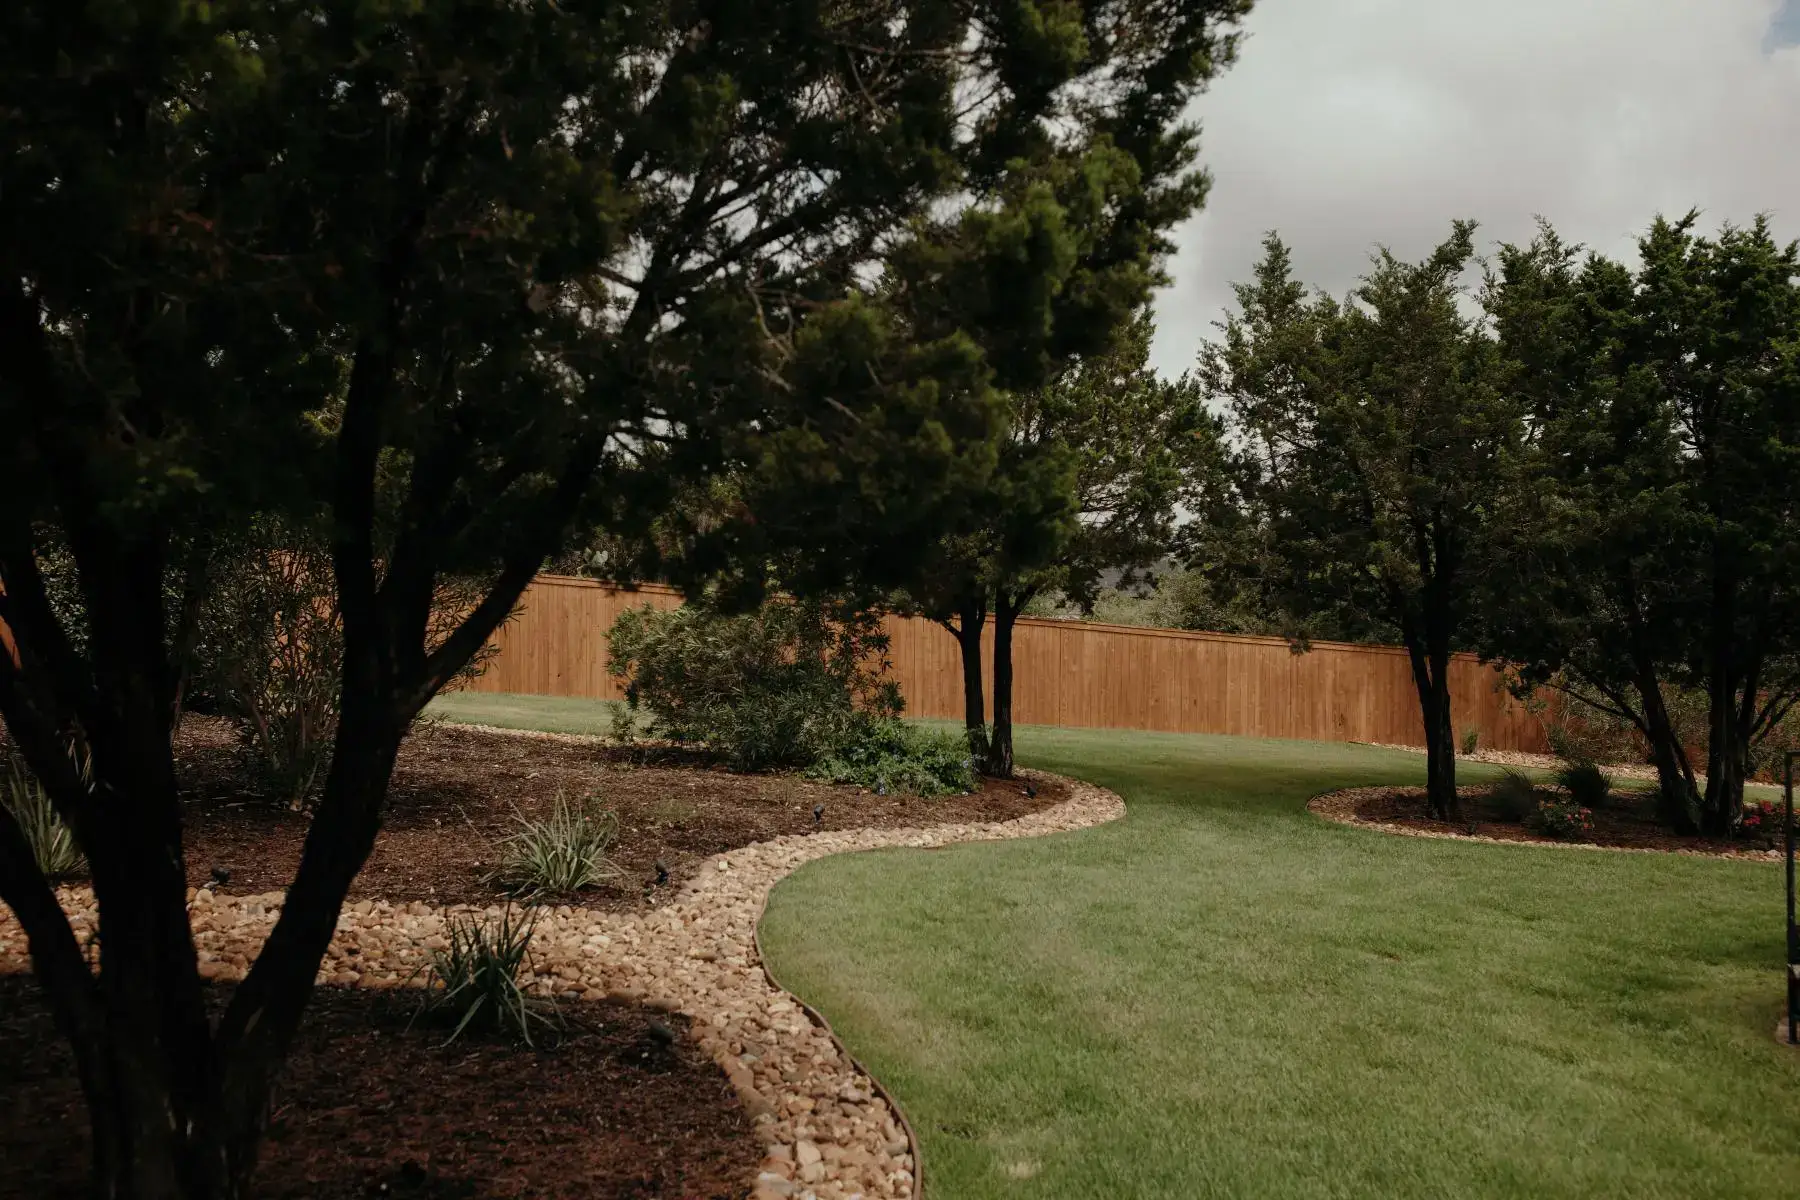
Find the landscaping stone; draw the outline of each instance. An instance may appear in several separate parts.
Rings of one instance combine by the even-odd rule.
[[[768,1145],[752,1197],[802,1196],[899,1200],[913,1195],[917,1152],[877,1085],[803,1009],[766,976],[756,949],[756,927],[773,884],[801,865],[830,854],[898,846],[927,848],[962,842],[1036,836],[1089,827],[1124,815],[1123,801],[1107,790],[1070,780],[1067,801],[1010,821],[913,828],[850,829],[780,837],[721,854],[714,870],[699,872],[669,905],[643,912],[603,912],[566,905],[539,907],[530,963],[533,990],[548,996],[602,996],[688,1014],[695,1039],[724,1069]],[[318,978],[323,985],[372,988],[422,987],[432,950],[446,945],[447,918],[473,912],[499,917],[501,909],[364,899],[346,907]],[[190,888],[189,909],[203,977],[224,982],[241,980],[279,915],[284,893],[231,896]],[[0,973],[30,970],[23,934],[9,910],[0,905]],[[79,940],[90,940],[98,920],[90,888],[58,889]]]

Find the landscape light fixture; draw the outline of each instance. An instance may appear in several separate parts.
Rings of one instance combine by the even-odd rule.
[[[1785,756],[1784,787],[1784,839],[1787,939],[1787,1039],[1790,1044],[1800,1045],[1800,926],[1796,922],[1796,901],[1794,791],[1795,762],[1800,752],[1788,751]]]

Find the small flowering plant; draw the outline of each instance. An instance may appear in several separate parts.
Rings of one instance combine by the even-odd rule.
[[[1744,836],[1774,839],[1782,836],[1782,817],[1785,806],[1767,800],[1745,804],[1740,821],[1740,831]]]
[[[1565,839],[1572,839],[1592,834],[1593,830],[1592,810],[1566,798],[1545,798],[1538,803],[1537,823],[1544,832],[1554,837]]]

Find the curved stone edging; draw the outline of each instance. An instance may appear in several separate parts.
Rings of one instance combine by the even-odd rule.
[[[1345,826],[1399,836],[1506,846],[1522,846],[1637,854],[1664,854],[1761,862],[1780,858],[1780,851],[1745,850],[1728,848],[1707,850],[1678,847],[1615,846],[1584,842],[1526,838],[1514,839],[1419,828],[1390,822],[1363,819],[1355,815],[1356,801],[1367,792],[1392,790],[1389,786],[1336,789],[1315,796],[1307,802],[1307,810],[1321,819]]]
[[[836,853],[906,846],[923,847],[1036,836],[1091,827],[1124,815],[1122,799],[1094,785],[1067,779],[1070,797],[1055,806],[1008,821],[899,829],[854,829],[778,837],[712,857],[665,906],[642,912],[606,913],[566,905],[540,908],[533,943],[533,987],[543,995],[642,1002],[689,1016],[695,1039],[723,1068],[756,1123],[767,1150],[752,1200],[917,1200],[921,1186],[917,1137],[889,1093],[852,1058],[821,1015],[780,987],[766,969],[757,928],[773,886],[804,863]],[[444,945],[447,921],[458,915],[502,910],[363,899],[346,906],[319,976],[320,984],[380,988],[418,986],[418,970]],[[190,897],[189,910],[204,977],[224,982],[240,980],[279,915],[283,893],[219,897],[202,888]],[[0,905],[0,971],[30,970],[22,933],[10,912]],[[92,892],[85,887],[58,889],[78,936],[88,939],[96,926]]]
[[[847,1045],[832,1027],[824,1014],[784,987],[776,978],[769,965],[761,943],[759,917],[754,944],[766,978],[775,989],[793,998],[816,1026],[822,1028],[852,1068],[869,1081],[872,1093],[886,1103],[903,1133],[910,1151],[913,1166],[911,1200],[924,1200],[924,1170],[920,1143],[915,1130],[903,1108],[886,1086],[851,1055]],[[762,1186],[759,1179],[759,1190],[768,1190]],[[759,1200],[754,1192],[751,1200]]]
[[[753,1112],[757,1107],[757,1083],[776,1087],[781,1097],[772,1121],[764,1125],[777,1139],[764,1163],[753,1200],[790,1196],[820,1200],[922,1197],[923,1179],[916,1132],[890,1093],[849,1052],[823,1015],[782,987],[769,970],[761,950],[759,924],[773,886],[802,864],[830,854],[902,846],[929,848],[960,843],[1034,836],[1089,827],[1124,815],[1124,801],[1109,791],[1075,780],[1064,780],[1070,797],[1054,807],[1005,822],[975,823],[908,829],[865,829],[773,839],[732,853],[734,860],[766,847],[779,852],[778,865],[761,880],[750,935],[766,985],[774,995],[788,999],[811,1019],[814,1030],[828,1041],[834,1053],[816,1065],[826,1080],[772,1082],[769,1075],[745,1080],[729,1042],[708,1047],[739,1086]],[[830,1094],[834,1083],[837,1095],[867,1096],[884,1123],[891,1121],[905,1141],[908,1170],[887,1177],[890,1190],[882,1190],[872,1181],[844,1169],[844,1158],[826,1159],[842,1140],[826,1147],[817,1166],[810,1162],[820,1129],[812,1121],[782,1121],[781,1110],[822,1090]],[[719,889],[719,874],[703,870],[676,901]],[[1036,772],[1020,772],[1027,778],[1059,778]]]

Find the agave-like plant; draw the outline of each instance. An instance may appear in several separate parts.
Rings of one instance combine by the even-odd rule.
[[[519,897],[563,896],[621,877],[624,871],[607,856],[620,828],[616,814],[600,808],[596,797],[591,794],[573,802],[559,791],[549,818],[531,821],[514,811],[519,829],[500,843],[500,862],[489,878]]]
[[[530,945],[538,915],[532,909],[520,919],[510,904],[499,919],[491,922],[475,914],[453,914],[448,923],[447,948],[433,952],[427,968],[425,999],[418,1015],[455,1022],[445,1044],[453,1042],[467,1030],[508,1033],[531,1045],[534,1028],[559,1029],[560,1017],[551,998],[530,995],[521,979],[530,975]]]
[[[39,869],[47,879],[55,880],[78,873],[84,866],[84,857],[71,830],[56,811],[49,795],[18,753],[8,753],[0,782],[0,800],[22,830]]]

